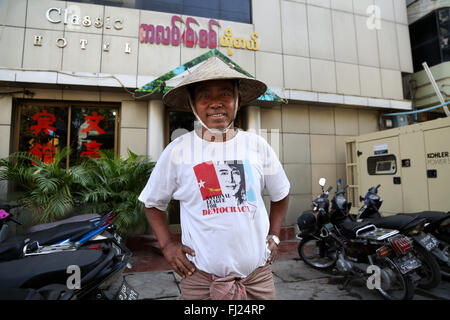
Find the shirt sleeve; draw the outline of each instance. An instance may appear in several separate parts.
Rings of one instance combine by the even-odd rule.
[[[172,149],[168,145],[161,155],[152,171],[152,172],[146,185],[139,196],[139,201],[143,202],[146,208],[150,208],[154,207],[162,211],[166,210],[174,192],[176,189],[176,166],[171,156],[172,154]]]
[[[290,183],[280,162],[275,152],[271,146],[263,139],[264,151],[264,158],[263,162],[264,178],[265,187],[269,195],[272,202],[276,202],[281,200],[285,198],[289,193],[290,189]]]

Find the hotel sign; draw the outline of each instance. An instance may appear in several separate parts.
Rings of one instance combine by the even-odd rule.
[[[213,27],[220,27],[219,22],[213,19],[209,20],[207,29],[201,29],[197,31],[192,28],[192,25],[200,26],[196,19],[192,17],[187,17],[185,22],[180,16],[173,15],[171,19],[171,26],[147,24],[141,24],[139,30],[139,39],[140,43],[158,44],[177,46],[182,44],[186,47],[191,48],[196,47],[214,49],[220,44],[221,47],[228,47],[228,55],[232,55],[231,49],[236,49],[259,50],[258,34],[254,32],[250,35],[250,39],[239,37],[233,37],[233,32],[230,28],[225,29],[224,35],[220,36],[220,43],[217,34]],[[184,30],[179,29],[182,24],[186,26]]]
[[[235,36],[231,28],[226,28],[223,34],[219,36],[216,31],[221,27],[217,20],[210,19],[206,28],[201,28],[196,30],[191,26],[195,25],[200,26],[196,19],[188,16],[184,22],[181,16],[173,15],[169,25],[155,25],[142,23],[139,28],[139,39],[140,43],[145,44],[167,45],[178,46],[182,45],[188,48],[192,48],[196,47],[213,49],[219,46],[228,48],[228,55],[232,56],[234,49],[259,50],[258,33],[252,32],[249,36],[245,37]],[[48,9],[45,13],[46,19],[53,24],[58,24],[62,23],[72,29],[89,28],[99,28],[122,30],[124,26],[124,19],[119,17],[112,17],[108,16],[104,18],[85,15],[81,15],[79,6],[73,5],[65,9],[53,7]],[[62,48],[67,47],[67,41],[63,36],[56,40],[55,46]],[[43,35],[34,35],[34,46],[42,46],[43,39]],[[80,38],[79,44],[81,50],[85,50],[88,46],[88,40]],[[110,48],[110,40],[103,40],[103,51],[108,52]],[[131,53],[131,45],[128,41],[123,47],[125,53]],[[186,27],[182,29],[182,24]]]
[[[97,28],[101,28],[105,25],[105,29],[109,29],[113,28],[120,31],[123,27],[123,19],[117,18],[106,17],[104,22],[101,17],[81,16],[80,14],[74,13],[69,15],[69,7],[63,10],[60,8],[49,8],[46,12],[45,16],[48,21],[52,23],[57,24],[62,22],[66,25],[70,24],[75,27],[83,26],[85,27],[89,27],[92,25]],[[77,7],[76,5],[71,7]]]
[[[121,18],[107,16],[104,20],[100,17],[92,17],[88,15],[81,16],[79,6],[72,5],[65,9],[53,7],[48,9],[45,13],[45,17],[50,23],[55,24],[63,23],[64,25],[68,25],[70,29],[78,30],[81,28],[86,28],[93,27],[98,29],[103,28],[108,29],[123,30],[124,20],[125,19]],[[68,43],[64,37],[60,37],[56,39],[55,45],[60,48],[66,47]],[[42,46],[43,40],[43,36],[38,34],[33,36],[33,42],[34,46]],[[80,38],[79,43],[81,50],[85,50],[88,46],[88,40],[86,39]],[[109,40],[103,40],[103,51],[108,52],[111,44]],[[131,54],[131,44],[127,41],[123,47],[126,54]]]

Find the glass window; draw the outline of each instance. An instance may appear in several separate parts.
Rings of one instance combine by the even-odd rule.
[[[56,150],[61,149],[67,145],[68,132],[67,123],[67,109],[50,106],[45,104],[40,106],[32,105],[23,105],[20,111],[19,130],[20,130],[18,142],[18,151],[23,151],[28,152],[39,158],[46,163],[53,163]]]
[[[438,37],[437,25],[436,20],[436,13],[434,12],[419,20],[411,25],[411,44],[412,48],[421,45],[426,42],[434,39]]]
[[[449,43],[450,29],[450,8],[444,8],[433,12],[419,20],[409,26],[413,60],[414,72],[417,72],[423,69],[422,63],[426,61],[429,67],[446,61],[450,61],[450,47]]]
[[[439,37],[440,48],[442,52],[442,57],[443,61],[450,61],[450,46],[449,42],[450,30],[450,8],[445,8],[447,9],[443,9],[439,10],[438,15]]]
[[[184,132],[188,132],[194,130],[194,125],[195,117],[192,112],[170,111],[168,117],[169,115],[169,137],[170,141],[172,141]]]
[[[184,0],[184,11],[183,9],[185,15],[197,16],[206,17],[214,19],[219,19],[220,15],[219,10],[219,2],[217,1],[188,0]]]
[[[138,9],[148,10],[152,11],[165,12],[179,14],[183,14],[183,0],[168,0],[152,1],[144,0],[139,3],[140,5]]]
[[[251,17],[251,1],[231,0],[220,0],[220,4],[221,12],[220,19],[241,22],[245,23],[249,23],[249,17]]]
[[[245,23],[251,23],[251,0],[71,0],[71,2],[76,2],[96,4],[101,5],[123,7],[162,12],[192,16],[196,16],[214,19],[220,19]]]
[[[70,158],[66,160],[66,165],[78,163],[87,157],[92,158],[98,158],[101,151],[112,150],[114,153],[117,149],[116,144],[117,139],[116,122],[117,108],[110,106],[88,106],[68,105],[53,103],[19,102],[17,115],[18,119],[16,130],[16,151],[23,151],[31,153],[47,163],[53,163],[56,150],[69,146],[72,151]]]
[[[110,109],[86,107],[71,107],[71,128],[70,145],[72,152],[70,159],[71,163],[76,162],[83,159],[83,157],[98,158],[100,155],[99,151],[115,150],[115,123],[116,109]]]
[[[421,63],[426,62],[429,67],[436,65],[442,62],[440,53],[439,42],[436,37],[434,40],[423,44],[413,49],[412,50],[413,61],[414,73],[424,69]]]
[[[141,0],[134,1],[136,0],[70,0],[70,2],[77,2],[84,3],[101,5],[112,6],[122,7],[135,8],[136,2],[138,2]]]
[[[439,46],[438,28],[436,12],[433,12],[425,17],[410,25],[410,35],[412,51],[414,72],[417,72],[423,69],[422,63],[426,61],[429,67],[441,63],[441,54]]]

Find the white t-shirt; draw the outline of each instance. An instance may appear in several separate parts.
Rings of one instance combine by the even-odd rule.
[[[155,207],[160,210],[165,211],[171,199],[180,200],[180,218],[182,233],[182,243],[195,251],[195,257],[187,256],[197,268],[219,277],[234,276],[245,277],[257,268],[264,265],[270,254],[266,241],[269,230],[269,220],[262,195],[265,186],[272,202],[280,201],[289,194],[290,184],[282,167],[275,153],[268,143],[260,136],[252,133],[240,131],[231,139],[224,142],[209,142],[199,137],[194,130],[171,142],[164,150],[156,164],[148,181],[139,198],[147,208]]]

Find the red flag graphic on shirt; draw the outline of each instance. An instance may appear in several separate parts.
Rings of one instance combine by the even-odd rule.
[[[198,186],[202,195],[203,200],[206,200],[208,198],[220,195],[222,195],[222,191],[220,185],[215,169],[214,165],[211,160],[207,162],[204,162],[194,167],[194,171],[197,178]]]

